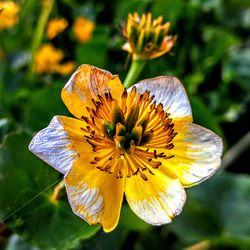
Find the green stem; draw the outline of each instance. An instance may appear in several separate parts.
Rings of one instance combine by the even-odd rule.
[[[144,60],[132,60],[132,63],[129,70],[127,75],[124,81],[124,87],[128,88],[132,86],[135,82],[142,71],[145,65],[146,65],[146,61]]]
[[[43,38],[44,33],[48,19],[52,9],[54,2],[54,0],[43,0],[43,5],[42,10],[39,17],[34,34],[31,46],[31,58],[29,70],[29,75],[32,77],[34,73],[35,69],[35,56],[36,52],[40,45]]]

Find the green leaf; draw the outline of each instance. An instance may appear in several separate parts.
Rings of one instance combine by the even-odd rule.
[[[239,40],[237,36],[233,33],[224,29],[212,26],[205,26],[203,29],[202,37],[204,42],[205,42],[205,46],[201,52],[202,64],[202,68],[204,72],[209,72],[209,71],[214,65],[220,61],[222,61],[229,51],[230,46],[231,47],[239,44]]]
[[[40,250],[37,248],[29,245],[21,239],[18,235],[14,234],[15,235],[12,235],[9,239],[8,243],[6,247],[6,250]]]
[[[151,225],[146,223],[138,217],[132,211],[128,205],[126,204],[127,205],[123,205],[121,213],[120,221],[119,222],[118,229],[122,230],[137,231],[143,232],[152,229],[152,227]]]
[[[82,219],[74,215],[66,199],[55,201],[51,201],[51,195],[55,186],[61,179],[57,171],[44,163],[28,151],[28,145],[32,137],[25,133],[17,133],[8,136],[0,151],[0,174],[1,180],[0,185],[0,189],[5,191],[0,193],[0,218],[15,232],[34,245],[44,249],[68,249],[77,246],[80,240],[88,238],[96,233],[99,227],[97,226],[90,226]]]
[[[10,120],[7,118],[0,118],[0,142],[1,144],[2,140],[7,133],[9,132],[11,125],[12,125]]]
[[[247,48],[237,49],[233,50],[230,54],[229,57],[225,63],[223,69],[223,78],[225,82],[235,81],[240,84],[241,88],[242,87],[243,91],[248,91],[246,92],[250,93],[250,73],[249,69],[250,65],[250,47],[245,47]]]
[[[33,93],[30,103],[27,105],[24,120],[28,127],[35,131],[43,128],[47,126],[51,119],[56,115],[70,115],[68,111],[61,98],[61,91],[63,87],[61,84],[55,84],[55,85],[47,87],[42,90],[39,90]]]
[[[88,240],[82,242],[81,247],[80,246],[79,250],[110,250],[110,249],[114,250],[118,250],[123,249],[122,246],[124,242],[126,239],[126,235],[122,232],[118,230],[115,230],[109,233],[105,233],[101,231],[94,237]]]
[[[218,134],[218,135],[223,136],[223,133],[220,127],[216,116],[213,115],[210,110],[199,97],[191,96],[190,99],[194,120],[194,122],[207,128]]]
[[[116,17],[114,18],[116,19],[115,22],[118,25],[122,22],[126,23],[125,22],[128,16],[128,13],[134,14],[132,13],[137,12],[141,15],[147,11],[147,6],[154,1],[152,0],[135,1],[121,0],[118,2],[114,1],[116,11],[115,12]]]
[[[243,175],[235,175],[226,173],[222,173],[197,187],[188,190],[188,198],[187,203],[181,215],[174,220],[172,224],[169,225],[170,229],[174,231],[181,240],[187,243],[194,243],[203,240],[216,238],[217,243],[221,240],[237,238],[240,243],[240,239],[250,243],[250,226],[249,213],[250,201],[249,197],[250,193],[250,178]]]
[[[107,49],[109,32],[109,28],[106,26],[99,26],[94,33],[92,38],[89,42],[80,44],[76,47],[76,61],[78,65],[83,64],[89,64],[94,65],[101,68],[105,68],[107,56]]]
[[[164,18],[164,21],[170,21],[172,25],[175,25],[179,17],[180,18],[182,14],[183,16],[183,12],[185,9],[185,3],[181,0],[170,1],[166,0],[153,1],[152,12],[154,15],[154,17],[161,16],[165,17]]]

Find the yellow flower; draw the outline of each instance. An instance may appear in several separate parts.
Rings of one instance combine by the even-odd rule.
[[[171,50],[176,40],[176,36],[171,36],[167,35],[170,25],[169,21],[162,25],[163,17],[161,16],[156,19],[152,20],[152,17],[151,13],[143,14],[141,18],[137,13],[132,14],[134,15],[129,14],[126,24],[122,29],[122,33],[127,42],[123,45],[123,49],[127,51],[133,55],[133,59],[152,59],[161,56]]]
[[[62,91],[62,98],[69,111],[77,118],[71,118],[63,116],[55,116],[47,127],[36,134],[28,147],[32,152],[63,174],[67,193],[70,204],[74,212],[90,224],[100,223],[106,232],[112,231],[118,223],[124,193],[131,208],[141,219],[153,225],[159,225],[170,223],[174,217],[180,213],[186,200],[186,194],[184,188],[197,184],[214,174],[221,164],[222,142],[220,138],[212,132],[198,125],[192,124],[192,115],[188,98],[182,85],[177,78],[166,76],[143,80],[127,90],[122,85],[118,76],[90,65],[82,65],[72,76]]]
[[[92,34],[94,30],[95,26],[95,25],[92,21],[88,20],[84,17],[78,17],[75,21],[73,27],[73,31],[75,36],[80,43],[86,42],[90,40],[92,38]]]
[[[75,66],[75,63],[71,61],[66,63],[61,64],[61,62],[64,57],[64,55],[62,51],[58,49],[55,49],[52,45],[48,44],[44,44],[38,51],[35,57],[35,62],[36,66],[35,68],[36,72],[41,74],[44,73],[56,73],[64,75],[70,74],[73,70]]]
[[[56,19],[51,19],[48,24],[47,29],[47,35],[48,39],[52,39],[56,37],[59,33],[63,32],[68,26],[68,23],[66,19],[62,18],[54,18]]]
[[[0,1],[0,30],[11,28],[13,26],[17,23],[19,19],[18,14],[20,9],[19,5],[15,3],[12,1]]]

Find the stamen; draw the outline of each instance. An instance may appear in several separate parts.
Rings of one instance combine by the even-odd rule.
[[[126,101],[127,103],[127,95],[128,97],[127,92],[126,88],[125,88],[121,96],[122,101],[121,108],[123,112],[124,116],[127,110]]]
[[[84,132],[85,141],[90,144],[95,155],[90,162],[94,169],[98,169],[109,174],[115,174],[116,178],[123,178],[125,173],[127,178],[138,175],[146,182],[161,165],[163,159],[166,160],[174,157],[174,154],[168,153],[174,146],[173,139],[177,134],[175,131],[173,121],[169,118],[169,113],[165,112],[162,104],[157,104],[153,102],[154,96],[151,96],[149,91],[139,94],[134,86],[129,94],[126,89],[124,89],[119,102],[113,98],[110,91],[98,96],[97,100],[92,99],[94,108],[87,107],[89,116],[82,116],[82,120],[86,123],[86,127],[79,128]]]
[[[143,180],[147,181],[148,179],[146,175],[141,172],[140,171],[140,175]]]

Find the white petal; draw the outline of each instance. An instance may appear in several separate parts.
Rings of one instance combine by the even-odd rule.
[[[192,113],[189,101],[186,93],[184,88],[181,83],[177,78],[169,76],[161,76],[156,78],[146,79],[141,81],[134,85],[137,89],[137,92],[142,93],[146,91],[146,90],[150,91],[151,95],[155,96],[154,100],[158,103],[162,103],[165,111],[170,112],[170,118],[192,117]],[[132,87],[127,90],[131,91]]]
[[[83,77],[79,76],[79,74],[78,70],[76,70],[65,85],[64,88],[69,94],[73,94],[73,90],[75,91],[77,96],[78,96],[80,100],[85,101],[86,99],[85,93],[83,91],[80,87],[82,87],[78,85],[73,83],[77,80],[74,79],[77,77],[79,77],[78,82],[84,81]],[[74,101],[73,99],[72,101]]]
[[[126,180],[125,192],[128,203],[135,214],[140,218],[146,222],[153,225],[160,225],[170,223],[174,217],[178,215],[181,212],[186,200],[186,194],[184,189],[180,183],[177,179],[173,179],[165,176],[164,181],[156,176],[157,174],[156,171],[154,176],[150,176],[151,178],[146,182],[139,177],[133,176]]]
[[[62,125],[58,116],[55,116],[51,121],[47,128],[44,129],[37,133],[32,140],[29,146],[30,151],[50,165],[63,174],[67,173],[78,156],[77,152],[71,149],[69,149],[70,141],[67,134]]]
[[[195,124],[188,124],[187,131],[184,136],[184,141],[178,141],[178,133],[173,142],[175,146],[173,154],[176,156],[172,158],[172,164],[176,166],[171,168],[174,173],[178,176],[182,183],[185,187],[194,185],[199,183],[203,181],[208,178],[216,172],[220,166],[221,162],[221,158],[223,147],[222,139],[211,131],[200,126]],[[178,150],[179,148],[182,149],[184,148],[184,151]],[[182,147],[184,143],[186,146]],[[176,164],[174,163],[176,160]]]
[[[81,181],[81,182],[76,183],[73,185],[66,184],[65,186],[67,191],[69,201],[71,206],[74,213],[85,220],[87,222],[91,224],[98,222],[100,222],[102,216],[104,211],[103,212],[104,206],[104,199],[100,192],[99,188],[96,187],[92,188],[88,187],[88,184]]]

